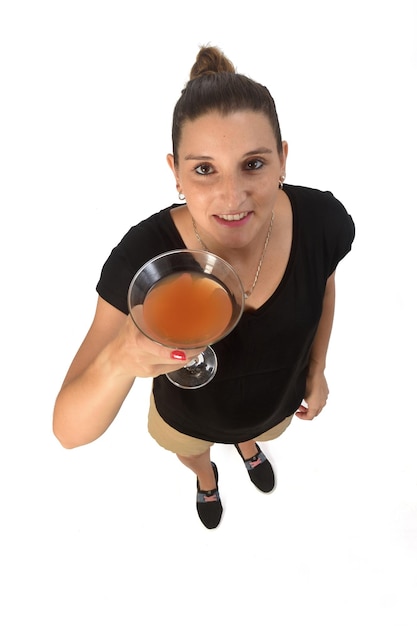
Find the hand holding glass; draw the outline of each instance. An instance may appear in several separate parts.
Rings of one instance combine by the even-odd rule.
[[[202,250],[188,250],[184,249],[166,252],[150,260],[139,269],[131,281],[128,293],[128,306],[130,314],[137,328],[146,336],[157,343],[175,350],[191,350],[206,347],[193,361],[182,368],[166,375],[170,381],[179,387],[186,389],[203,387],[214,377],[217,369],[217,358],[215,352],[209,345],[219,341],[232,331],[237,324],[242,314],[244,306],[244,291],[240,280],[232,266],[215,254]]]

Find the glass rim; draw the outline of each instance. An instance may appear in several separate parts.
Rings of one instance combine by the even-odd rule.
[[[227,333],[220,336],[212,343],[216,343],[224,338],[231,332],[232,332],[239,322],[243,314],[245,303],[244,289],[240,278],[236,271],[231,264],[217,254],[205,250],[199,249],[178,248],[163,252],[153,257],[144,263],[135,273],[131,280],[128,291],[127,298],[127,302],[129,314],[133,322],[140,332],[152,341],[165,347],[172,348],[176,348],[186,350],[190,350],[203,348],[207,344],[201,345],[191,345],[184,347],[184,344],[177,346],[168,345],[156,339],[138,325],[132,312],[131,299],[131,295],[135,285],[135,282],[140,273],[144,271],[148,266],[165,257],[185,253],[211,258],[215,261],[217,261],[228,269],[235,278],[240,289],[241,295],[241,300],[240,304],[236,301],[239,310],[236,319],[229,329]],[[206,273],[202,267],[202,274]]]

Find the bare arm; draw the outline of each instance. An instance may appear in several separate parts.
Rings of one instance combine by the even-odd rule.
[[[335,307],[335,272],[328,278],[324,297],[322,313],[312,348],[310,359],[309,370],[307,380],[305,400],[307,407],[302,405],[296,413],[297,416],[302,419],[310,420],[319,414],[326,404],[329,392],[326,379],[324,373],[326,365],[326,358],[332,329]]]
[[[132,386],[136,377],[154,377],[181,367],[184,363],[178,364],[171,356],[171,351],[151,341],[138,331],[130,318],[99,297],[93,322],[69,369],[55,403],[53,421],[54,434],[64,447],[71,448],[86,444],[96,439],[104,433],[115,418]],[[187,352],[187,356],[191,359],[195,352]]]

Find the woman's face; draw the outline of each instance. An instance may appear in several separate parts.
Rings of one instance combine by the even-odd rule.
[[[278,187],[280,176],[284,174],[287,148],[284,142],[284,153],[281,157],[278,153],[275,136],[268,118],[263,113],[244,110],[225,115],[215,112],[211,112],[192,121],[185,122],[178,148],[178,163],[174,166],[173,155],[168,155],[168,162],[175,175],[178,190],[185,195],[188,208],[201,233],[222,245],[240,248],[250,243],[269,221],[278,197]]]

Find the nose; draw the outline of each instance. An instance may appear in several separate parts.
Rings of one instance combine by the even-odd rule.
[[[226,208],[230,211],[238,209],[246,198],[247,194],[242,176],[237,173],[234,173],[223,176],[220,185],[220,190],[222,202]]]

